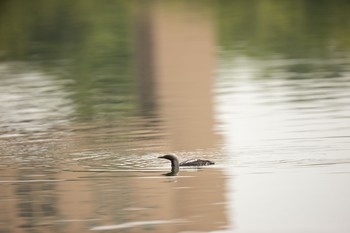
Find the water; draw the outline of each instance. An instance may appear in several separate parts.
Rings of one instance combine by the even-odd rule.
[[[23,3],[7,2],[0,7],[0,105],[0,232],[260,232],[349,232],[350,201],[350,146],[350,65],[348,42],[348,4],[342,1],[315,3],[304,1],[283,2],[277,1],[239,1],[210,3],[202,1],[167,3],[158,0],[148,4],[119,1],[68,4],[60,1]],[[165,176],[170,170],[169,162],[156,158],[166,153],[176,153],[180,159],[201,158],[213,160],[216,164],[210,167],[181,169],[177,176]]]

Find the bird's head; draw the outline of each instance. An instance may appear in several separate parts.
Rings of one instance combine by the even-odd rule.
[[[177,160],[177,157],[174,155],[167,154],[167,155],[160,156],[157,158],[161,158],[166,159],[173,161],[173,160]]]

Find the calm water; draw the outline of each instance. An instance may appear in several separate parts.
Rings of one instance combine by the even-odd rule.
[[[212,3],[206,1],[176,2],[154,1],[150,4],[122,1],[79,2],[71,4],[60,1],[30,2],[5,1],[0,4],[0,210],[0,232],[200,232],[271,233],[277,232],[310,233],[349,233],[350,197],[350,33],[349,4],[339,0],[330,2],[290,1],[219,1]],[[182,169],[177,176],[164,176],[170,169],[170,163],[156,158],[165,153],[175,153],[182,160],[193,158],[211,159],[217,163],[212,167]]]

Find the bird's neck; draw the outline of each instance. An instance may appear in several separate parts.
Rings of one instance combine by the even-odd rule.
[[[171,160],[171,163],[172,171],[178,171],[179,169],[179,161],[175,159]]]

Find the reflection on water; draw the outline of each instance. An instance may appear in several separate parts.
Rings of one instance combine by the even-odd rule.
[[[227,224],[227,218],[225,214],[225,189],[222,169],[208,169],[197,171],[182,171],[178,177],[161,177],[159,172],[149,171],[128,171],[92,172],[73,170],[58,173],[46,171],[42,176],[30,169],[26,169],[13,176],[7,175],[6,180],[2,180],[1,184],[5,190],[13,190],[14,193],[2,193],[2,209],[7,211],[2,212],[2,224],[6,223],[7,229],[15,229],[19,227],[25,229],[35,228],[41,231],[55,232],[62,228],[75,232],[83,232],[90,229],[95,231],[113,229],[132,228],[130,232],[141,232],[151,230],[155,232],[177,232],[185,230],[214,230],[219,227]]]
[[[139,20],[143,22],[138,25],[138,37],[140,46],[137,53],[139,76],[143,88],[148,87],[149,89],[141,91],[143,101],[140,102],[148,105],[144,108],[149,110],[149,105],[155,106],[157,115],[161,118],[163,124],[168,133],[169,145],[172,150],[194,150],[200,148],[208,148],[215,147],[216,138],[212,128],[214,122],[212,100],[213,74],[215,61],[213,52],[215,46],[212,17],[194,14],[186,8],[186,4],[178,4],[176,9],[170,9],[167,3],[161,2],[142,14]],[[148,41],[152,46],[145,45],[143,41]]]
[[[229,69],[222,69],[222,75],[218,85],[218,109],[221,122],[220,130],[227,133],[226,142],[227,149],[235,153],[240,163],[245,162],[251,165],[265,166],[269,163],[277,163],[287,165],[301,165],[349,163],[349,149],[346,145],[349,141],[350,129],[349,124],[350,110],[346,103],[350,101],[349,88],[350,79],[347,71],[329,79],[321,76],[325,74],[317,69],[313,72],[317,77],[310,79],[302,78],[303,73],[291,72],[290,67],[299,64],[309,64],[320,63],[319,66],[326,66],[330,63],[341,67],[346,60],[339,60],[339,64],[332,61],[323,63],[311,60],[291,61],[290,65],[284,62],[266,61],[262,62],[246,59],[237,59],[237,61],[231,61]],[[261,76],[269,76],[262,80]],[[295,78],[281,78],[290,76]]]
[[[30,2],[19,5],[15,0],[0,4],[0,138],[0,232],[83,232],[96,231],[133,232],[349,232],[350,207],[348,203],[350,174],[350,93],[348,15],[350,4],[336,0],[321,4],[308,1],[190,1],[166,1],[136,2],[121,1],[95,2],[81,1],[71,5],[61,1]],[[163,176],[170,171],[169,162],[157,158],[166,153],[175,153],[181,160],[200,158],[213,160],[217,164],[211,167],[181,169],[177,176]]]
[[[68,98],[68,94],[64,89],[64,81],[60,80],[55,80],[54,78],[42,73],[31,71],[24,73],[14,74],[11,65],[4,63],[0,69],[1,77],[0,95],[2,112],[0,116],[0,126],[3,139],[14,137],[18,137],[35,132],[48,134],[52,128],[67,125],[69,122],[69,117],[72,113],[73,109],[71,103]]]

